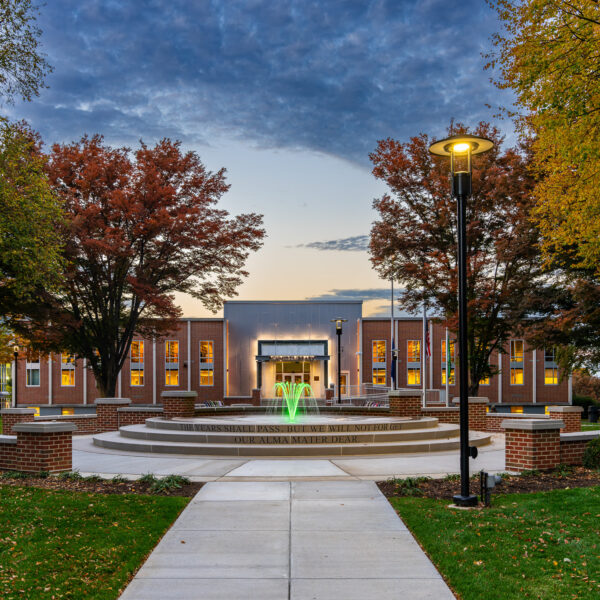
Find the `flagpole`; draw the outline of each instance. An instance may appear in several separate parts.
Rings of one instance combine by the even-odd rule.
[[[449,332],[446,326],[445,337],[445,357],[444,357],[446,364],[445,371],[446,369],[446,378],[445,382],[446,396],[446,406],[448,407],[450,406],[449,395],[449,383],[451,368],[449,340]]]

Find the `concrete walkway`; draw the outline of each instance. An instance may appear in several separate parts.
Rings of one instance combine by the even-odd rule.
[[[459,451],[453,451],[424,454],[404,454],[392,456],[369,456],[322,459],[272,459],[222,458],[161,454],[146,454],[101,448],[93,445],[92,436],[74,436],[73,441],[73,468],[84,474],[97,474],[109,477],[120,474],[133,478],[145,473],[153,473],[158,475],[175,474],[185,475],[194,481],[286,481],[303,479],[312,480],[326,479],[343,480],[383,480],[393,477],[403,477],[421,475],[440,477],[459,472]],[[482,469],[492,472],[504,472],[504,435],[494,435],[492,444],[479,448],[479,458],[470,461],[470,472],[476,472]]]
[[[191,502],[155,549],[123,594],[121,600],[358,600],[386,600],[406,598],[413,600],[450,600],[454,597],[438,573],[374,483],[367,481],[294,481],[290,482],[215,482],[206,484]]]

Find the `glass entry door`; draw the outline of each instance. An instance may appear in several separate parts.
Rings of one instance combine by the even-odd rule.
[[[275,367],[276,373],[275,378],[275,382],[302,383],[306,383],[310,385],[311,381],[311,363],[308,361],[278,361]],[[277,389],[276,393],[277,397],[282,395],[281,390]],[[309,395],[309,391],[305,390],[304,395]]]

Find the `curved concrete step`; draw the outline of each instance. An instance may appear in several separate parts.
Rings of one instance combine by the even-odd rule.
[[[176,431],[215,433],[237,433],[241,434],[252,433],[268,434],[273,433],[311,433],[315,434],[330,433],[357,433],[373,431],[389,432],[403,430],[426,429],[434,429],[438,424],[438,419],[433,417],[424,417],[420,419],[380,417],[342,417],[338,420],[334,417],[324,418],[320,421],[318,417],[294,423],[283,423],[263,417],[237,417],[181,419],[166,420],[162,418],[153,417],[146,420],[146,428]]]
[[[459,450],[459,438],[446,438],[430,440],[395,442],[332,444],[309,443],[301,444],[275,444],[261,445],[179,443],[175,442],[127,439],[116,432],[95,435],[93,443],[97,446],[125,451],[149,453],[225,456],[262,457],[331,457],[382,454],[426,453],[440,451]],[[491,435],[486,433],[470,432],[470,445],[481,446],[490,443]]]
[[[141,425],[124,426],[119,430],[122,437],[155,441],[183,443],[214,444],[269,445],[284,444],[288,445],[297,444],[345,444],[392,442],[402,442],[459,437],[459,426],[451,424],[440,424],[434,429],[401,429],[393,431],[333,432],[322,433],[316,432],[270,433],[266,434],[251,432],[226,433],[155,429]]]

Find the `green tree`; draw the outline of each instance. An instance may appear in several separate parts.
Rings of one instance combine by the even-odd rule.
[[[33,97],[39,95],[40,88],[44,87],[43,78],[53,70],[40,50],[39,41],[42,32],[36,25],[37,7],[33,6],[30,0],[0,0],[0,94],[9,102],[13,102],[16,96],[28,101]]]
[[[547,264],[559,262],[564,266],[564,248],[572,249],[569,267],[591,269],[600,275],[600,110],[600,3],[596,0],[489,0],[489,4],[496,10],[505,29],[492,38],[495,48],[489,55],[489,68],[498,68],[497,87],[513,90],[516,96],[516,120],[521,132],[534,135],[532,168],[538,177],[534,193],[537,205],[534,213],[542,233],[542,247]]]

